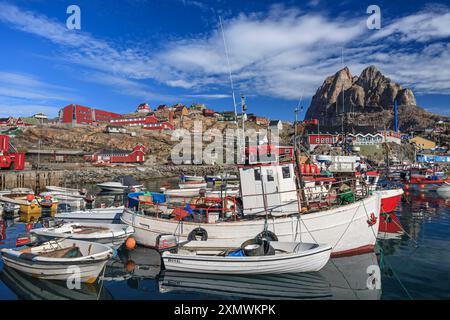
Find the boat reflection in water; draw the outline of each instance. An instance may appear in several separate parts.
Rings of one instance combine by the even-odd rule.
[[[241,299],[356,299],[378,300],[381,296],[381,277],[376,256],[373,252],[362,255],[332,259],[321,271],[312,273],[281,274],[249,276],[210,274],[198,274],[170,271],[163,271],[159,278],[159,293],[181,294],[198,293]]]
[[[18,299],[29,300],[99,300],[111,300],[112,297],[108,290],[98,282],[93,284],[80,283],[80,289],[69,289],[67,286],[65,281],[59,281],[43,280],[32,277],[21,272],[5,266],[0,273],[0,279],[8,288],[16,294]]]
[[[118,256],[107,263],[105,273],[101,278],[107,282],[112,281],[125,281],[130,288],[137,289],[139,288],[139,282],[143,280],[155,279],[159,274],[161,270],[161,258],[159,253],[155,250],[138,246],[134,250],[130,251],[124,249],[118,250]]]

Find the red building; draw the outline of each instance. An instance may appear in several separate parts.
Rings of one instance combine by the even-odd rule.
[[[320,133],[318,134],[308,134],[307,137],[307,144],[309,145],[309,149],[310,151],[314,150],[315,147],[319,145],[330,145],[330,146],[334,144],[338,141],[340,140],[340,136],[326,133]]]
[[[215,111],[210,109],[203,109],[203,116],[208,117],[213,117],[215,115]]]
[[[153,115],[149,115],[151,116],[145,116],[129,118],[113,119],[110,120],[110,123],[116,125],[140,126],[142,126],[146,124],[149,124],[158,122],[158,119]]]
[[[138,126],[148,130],[174,130],[173,119],[173,114],[172,110],[169,114],[169,121],[160,121],[157,117],[153,115],[142,117],[127,118],[117,119],[113,119],[109,122],[115,125],[119,125]]]
[[[269,125],[269,121],[268,119],[264,117],[260,117],[256,116],[253,115],[248,118],[248,120],[254,122],[258,125]]]
[[[294,160],[294,150],[293,146],[281,146],[264,144],[264,145],[245,147],[245,154],[249,164],[276,162],[288,162]]]
[[[110,122],[111,119],[118,119],[124,117],[119,114],[101,110],[79,105],[71,104],[61,109],[59,113],[59,118],[60,122],[65,123],[70,123],[74,125],[79,124],[92,124],[96,122]]]
[[[0,135],[0,169],[7,169],[24,170],[25,166],[25,153],[19,152],[12,148],[9,141],[9,136],[4,135]],[[11,147],[14,152],[9,152]]]
[[[137,144],[131,151],[121,150],[102,150],[95,153],[91,155],[84,156],[84,160],[96,163],[143,163],[145,160],[145,147],[141,144]]]

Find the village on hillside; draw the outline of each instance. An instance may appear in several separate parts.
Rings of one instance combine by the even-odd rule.
[[[141,103],[133,113],[121,114],[99,109],[73,104],[67,105],[60,110],[57,118],[50,119],[44,113],[37,113],[29,117],[9,117],[0,119],[0,134],[11,139],[12,145],[23,154],[22,161],[16,168],[47,168],[70,167],[70,163],[82,163],[89,166],[112,166],[116,164],[139,165],[149,160],[161,163],[170,163],[170,150],[174,143],[171,139],[171,132],[178,128],[184,128],[192,131],[194,121],[200,120],[205,130],[212,128],[223,131],[228,128],[235,128],[242,123],[242,113],[236,114],[232,111],[218,112],[208,108],[203,104],[193,104],[189,107],[179,103],[172,106],[160,105],[152,109],[147,103]],[[325,125],[315,119],[297,122],[297,135],[301,136],[301,143],[309,152],[319,154],[333,154],[333,149],[340,150],[345,141],[349,153],[361,154],[378,163],[383,162],[388,148],[393,150],[390,162],[401,163],[405,161],[450,162],[449,149],[450,121],[438,121],[434,127],[417,128],[409,132],[401,132],[392,128],[379,129],[374,126],[357,125],[349,123],[334,125]],[[280,143],[287,145],[292,143],[295,127],[290,123],[249,113],[245,115],[246,128],[276,132],[280,135]],[[14,160],[8,163],[4,161],[3,169],[13,168]],[[7,150],[3,150],[3,156],[7,155]]]

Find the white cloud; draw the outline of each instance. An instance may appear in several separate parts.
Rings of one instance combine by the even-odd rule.
[[[15,115],[22,116],[29,116],[39,111],[46,113],[52,116],[56,115],[60,105],[68,101],[73,101],[76,97],[72,89],[61,86],[48,83],[42,81],[36,77],[28,74],[0,71],[0,114],[3,116]]]
[[[374,64],[394,80],[405,86],[411,86],[420,93],[450,93],[449,49],[448,38],[450,34],[450,13],[448,7],[444,7],[426,12],[419,12],[387,22],[383,21],[381,30],[367,30],[366,25],[367,16],[364,11],[358,19],[345,16],[331,17],[318,13],[312,14],[279,5],[273,7],[266,13],[241,14],[224,22],[224,29],[230,58],[230,62],[237,93],[255,94],[297,100],[302,93],[309,98],[321,84],[325,77],[336,72],[341,66],[341,48],[344,47],[344,63],[349,66],[353,74],[357,74],[369,64]],[[77,48],[77,50],[61,50],[61,59],[90,68],[90,80],[107,85],[123,94],[133,95],[143,99],[147,97],[171,99],[168,95],[155,93],[149,85],[145,85],[141,80],[150,79],[174,88],[189,89],[192,97],[207,98],[223,96],[214,92],[229,91],[228,67],[226,61],[222,35],[219,28],[198,36],[177,41],[171,41],[150,51],[143,49],[128,49],[95,37],[87,33],[68,31],[63,24],[33,12],[21,10],[15,6],[0,3],[0,21],[14,28],[46,39],[63,48]],[[185,5],[196,5],[187,1]]]
[[[192,95],[185,95],[185,97],[190,98],[194,98],[211,99],[223,99],[232,97],[228,94],[196,94]]]
[[[442,39],[450,36],[450,12],[448,8],[443,7],[439,11],[435,10],[430,12],[422,12],[397,19],[386,26],[384,26],[371,37],[371,40],[377,40],[383,38],[390,40],[404,42],[414,41],[425,42],[436,39]]]

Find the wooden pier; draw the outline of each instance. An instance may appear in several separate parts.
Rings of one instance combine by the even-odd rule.
[[[0,190],[10,189],[15,188],[30,188],[37,192],[41,192],[48,185],[60,185],[63,180],[63,171],[58,171],[50,170],[46,171],[40,170],[27,170],[23,171],[0,171]]]

